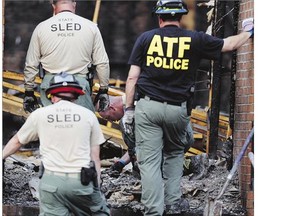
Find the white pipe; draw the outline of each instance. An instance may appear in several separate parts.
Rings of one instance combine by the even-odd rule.
[[[251,162],[253,167],[254,167],[254,156],[253,152],[250,152],[249,151],[248,156]]]

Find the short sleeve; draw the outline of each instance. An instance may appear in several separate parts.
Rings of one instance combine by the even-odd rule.
[[[143,34],[142,35],[138,37],[135,43],[130,56],[128,63],[130,65],[136,65],[141,67],[141,66],[143,62],[143,50],[142,46]]]
[[[93,121],[93,122],[91,134],[91,146],[96,145],[100,145],[104,143],[105,141],[105,139],[98,120],[94,115],[93,118],[94,116]]]
[[[20,143],[24,145],[30,143],[28,142],[37,141],[38,139],[38,130],[36,121],[37,117],[37,110],[33,112],[32,112],[23,125],[18,132],[17,135],[20,142]]]
[[[200,53],[202,58],[214,60],[216,60],[220,57],[222,48],[224,43],[224,40],[220,38],[214,37],[210,35],[206,34],[202,32],[199,32],[199,43],[195,43],[197,44],[196,48],[197,46],[198,53]]]

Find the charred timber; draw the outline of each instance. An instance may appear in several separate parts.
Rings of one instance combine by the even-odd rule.
[[[212,99],[209,120],[210,124],[209,143],[208,148],[209,146],[209,155],[212,159],[216,158],[217,151],[218,135],[219,120],[220,108],[220,101],[221,83],[221,79],[222,67],[221,63],[222,59],[222,54],[219,59],[219,60],[214,62],[213,71]],[[217,37],[222,38],[224,37],[224,33],[223,18],[225,14],[226,1],[217,1],[216,4],[216,16],[215,22],[213,25],[213,30],[212,34]]]

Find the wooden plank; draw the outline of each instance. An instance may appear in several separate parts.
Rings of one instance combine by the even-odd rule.
[[[186,152],[185,155],[186,157],[195,156],[197,155],[189,152]]]
[[[126,144],[125,143],[122,138],[122,134],[119,130],[112,128],[108,128],[107,126],[103,125],[100,124],[100,126],[104,135],[106,139],[109,139],[114,142],[120,144],[123,148],[123,149],[127,150],[128,148]]]
[[[2,77],[8,79],[20,81],[23,81],[24,83],[24,74],[22,73],[18,73],[9,71],[5,70],[7,71],[3,71],[3,73]],[[115,85],[116,87],[120,87],[120,85],[124,85],[127,83],[124,81],[122,81],[118,79],[109,79],[109,85]],[[125,93],[119,90],[114,89],[113,91],[112,89],[112,93],[118,95],[122,95]],[[42,81],[42,79],[37,76],[36,78],[35,76],[35,83],[40,84]],[[99,82],[99,80],[95,79],[94,81],[94,85],[96,85],[96,89],[100,87]]]
[[[2,98],[2,111],[13,114],[19,116],[21,116],[27,118],[29,115],[29,113],[25,113],[24,109],[23,111],[23,107],[22,103],[17,102],[6,98]]]
[[[194,139],[203,139],[207,140],[208,129],[207,128],[207,113],[205,109],[197,109],[199,108],[191,110],[191,116],[190,121],[192,122],[194,134],[193,133]],[[3,93],[3,110],[16,115],[25,116],[29,116],[24,111],[22,107],[23,99],[9,94]],[[128,149],[122,138],[121,132],[117,126],[120,122],[113,122],[113,124],[105,120],[105,124],[101,123],[101,128],[106,138],[111,138],[111,140],[121,144],[125,149]],[[218,131],[220,139],[226,139],[232,135],[232,131],[229,125],[229,117],[220,114],[219,119],[219,129]],[[24,81],[24,77],[23,74],[7,71],[3,71],[3,78]],[[16,90],[20,92],[24,93],[25,89],[16,85],[7,82],[3,82],[3,86],[7,88]],[[119,96],[126,95],[123,91],[110,87],[108,91],[108,95]],[[117,87],[120,87],[120,85],[125,85],[125,81],[109,79],[109,84],[113,84]],[[93,93],[96,94],[99,90],[100,86],[96,79],[94,80]],[[99,120],[103,118],[99,115],[97,111],[95,114]],[[36,79],[36,83],[41,83],[41,80],[38,76]],[[190,154],[200,154],[204,152],[199,152],[195,152]],[[38,98],[41,95],[37,92],[35,94]]]
[[[194,139],[203,139],[203,134],[199,133],[195,133],[197,134],[193,134]]]
[[[92,21],[97,24],[99,13],[101,2],[101,0],[96,0],[94,12]]]
[[[7,88],[16,90],[22,93],[25,93],[25,89],[16,85],[3,81],[2,83],[3,87],[6,87]],[[36,97],[40,97],[40,93],[36,92],[34,92],[34,93]]]
[[[17,102],[23,104],[23,99],[9,94],[3,92],[2,94],[3,98],[9,99],[9,100]]]
[[[192,147],[188,149],[190,150],[187,151],[187,153],[191,153],[196,155],[204,153],[204,152]]]
[[[19,81],[23,81],[24,83],[24,74],[22,73],[18,73],[9,71],[5,70],[7,71],[3,71],[3,78],[15,80]],[[42,81],[42,79],[38,77],[35,78],[35,83],[40,84]]]
[[[194,132],[197,132],[203,134],[203,136],[207,139],[208,130],[207,119],[207,112],[203,109],[193,109],[191,113],[191,117],[190,120],[192,123]],[[220,114],[219,118],[219,122],[218,135],[220,140],[225,140],[231,136],[232,135],[232,131],[229,124],[229,118],[226,116],[222,114],[223,115]]]
[[[194,109],[192,111],[191,117],[199,120],[207,122],[207,114],[204,110]],[[220,115],[219,118],[220,121],[225,122],[229,122],[229,117],[222,115]]]
[[[114,96],[120,96],[125,95],[125,93],[119,90],[115,89],[114,89],[110,87],[108,90],[108,94]],[[100,87],[100,84],[99,83],[95,83],[92,89],[93,89],[93,92],[98,92]]]
[[[123,81],[119,79],[109,79],[109,85],[112,85],[116,87],[120,87],[122,85],[126,85],[126,81]],[[96,84],[100,83],[98,79],[94,79],[93,83],[98,83]]]

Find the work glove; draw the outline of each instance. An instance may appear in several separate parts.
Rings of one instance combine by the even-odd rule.
[[[110,168],[111,171],[116,171],[120,173],[121,173],[123,169],[125,166],[125,162],[121,160],[119,160],[113,164]]]
[[[95,98],[93,103],[95,107],[97,104],[99,100],[99,106],[97,111],[100,112],[104,111],[109,107],[110,103],[108,93],[108,86],[101,86],[99,89],[98,93]]]
[[[254,36],[254,18],[246,18],[248,19],[244,19],[242,22],[242,30],[246,32],[250,32],[251,34],[250,38]]]
[[[136,178],[140,180],[141,180],[141,178],[139,166],[137,161],[136,160],[133,164],[132,171],[132,175]]]
[[[125,143],[128,147],[128,153],[130,149],[130,153],[133,154],[134,154],[135,150],[134,151],[135,145],[135,132],[134,130],[135,126],[135,122],[133,122],[132,129],[131,133],[127,134],[126,132],[125,134],[125,129],[124,125],[123,118],[122,118],[119,123],[120,129],[122,132],[122,137]]]
[[[23,101],[23,108],[25,112],[29,112],[31,113],[37,109],[38,108],[40,108],[38,101],[35,95],[34,96],[34,91],[29,90],[25,90],[25,95]]]
[[[134,134],[134,122],[135,108],[133,107],[127,107],[125,110],[124,117],[123,115],[122,120],[124,128],[124,133],[128,134],[126,135],[133,134]]]

